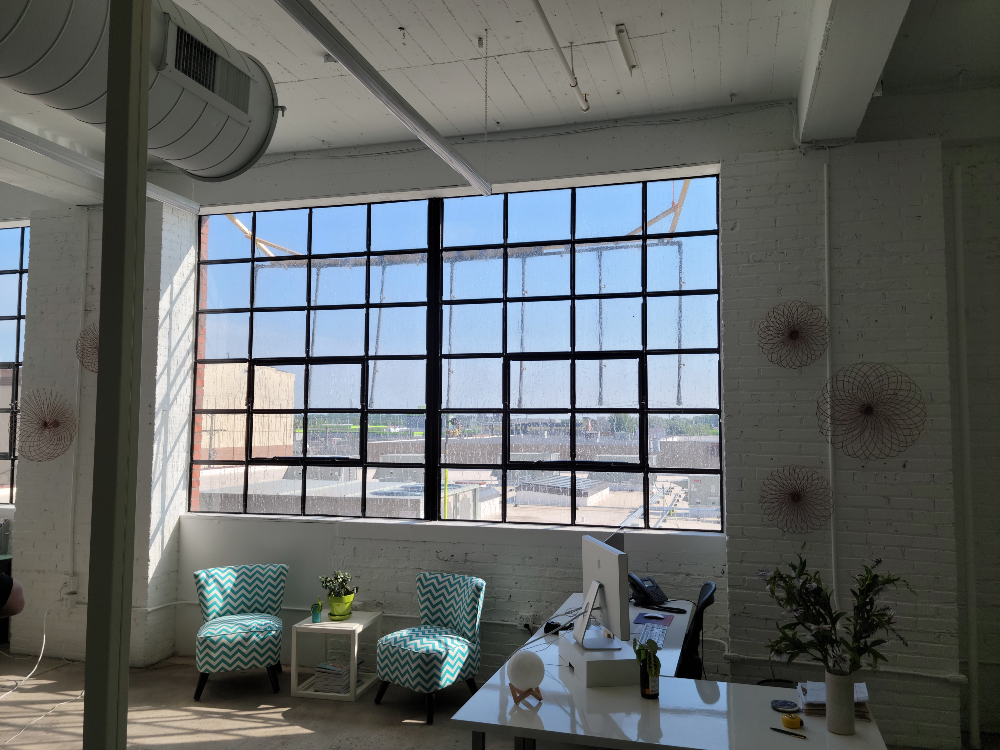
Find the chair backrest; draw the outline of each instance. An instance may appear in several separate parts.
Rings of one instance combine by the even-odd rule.
[[[452,574],[420,572],[416,576],[418,604],[421,624],[449,628],[470,641],[479,641],[479,630],[485,587],[485,581],[479,578]]]
[[[203,617],[206,622],[221,616],[244,614],[259,614],[280,615],[288,568],[286,564],[255,564],[199,570],[194,573],[195,582]]]
[[[703,675],[703,665],[699,653],[699,643],[703,630],[704,611],[713,603],[716,586],[715,582],[706,582],[702,587],[686,633],[683,641],[675,673],[675,677],[691,679],[701,679]]]

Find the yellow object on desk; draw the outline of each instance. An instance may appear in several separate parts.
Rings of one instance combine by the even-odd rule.
[[[802,719],[796,714],[784,714],[782,717],[782,723],[785,728],[794,729],[802,727]]]

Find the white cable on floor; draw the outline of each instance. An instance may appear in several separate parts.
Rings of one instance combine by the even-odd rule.
[[[75,701],[82,697],[83,697],[85,691],[81,691],[80,694],[73,698],[55,705],[50,709],[24,726],[19,732],[1,744],[0,747],[4,747],[18,737],[27,729],[35,723],[50,714],[58,708],[62,706]]]
[[[37,661],[34,667],[29,674],[8,691],[2,695],[0,695],[0,699],[2,699],[16,690],[35,674],[38,668],[44,654],[46,639],[46,623],[47,615],[51,607],[61,602],[61,598],[50,604],[45,611],[43,618],[43,634],[41,650]]]

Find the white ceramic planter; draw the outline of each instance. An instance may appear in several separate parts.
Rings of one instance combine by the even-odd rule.
[[[855,735],[854,679],[852,675],[837,675],[826,671],[825,683],[826,687],[826,709],[827,727],[829,732],[840,735]]]

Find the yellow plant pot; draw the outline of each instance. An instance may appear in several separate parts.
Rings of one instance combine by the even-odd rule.
[[[329,612],[329,619],[333,621],[339,621],[348,619],[351,615],[352,603],[355,595],[351,594],[343,597],[328,596]]]

